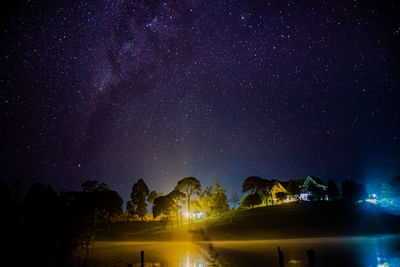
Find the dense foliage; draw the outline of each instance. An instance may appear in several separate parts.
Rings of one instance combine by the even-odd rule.
[[[57,193],[49,186],[37,183],[31,185],[23,201],[18,201],[4,183],[0,183],[1,208],[8,217],[2,230],[5,244],[9,244],[6,262],[11,261],[8,265],[59,266],[68,265],[72,253],[77,249],[83,249],[87,258],[89,246],[99,232],[112,232],[112,221],[123,213],[122,209],[123,201],[117,192],[110,189],[107,184],[89,180],[82,184],[82,190]],[[150,191],[143,179],[139,179],[132,187],[131,198],[126,204],[126,218],[129,223],[129,218],[135,214],[143,219],[147,213],[147,206],[146,201],[152,204],[152,217],[161,221],[165,231],[168,221],[173,229],[184,222],[189,222],[197,216],[204,218],[210,216],[219,216],[228,211],[230,201],[234,205],[238,202],[239,198],[235,191],[231,191],[231,197],[228,201],[225,189],[217,182],[202,191],[200,181],[193,177],[188,177],[180,180],[172,191],[166,195],[161,195],[155,191]],[[283,203],[296,192],[299,194],[308,193],[309,200],[316,201],[332,200],[340,204],[339,200],[352,204],[368,197],[364,186],[352,180],[344,180],[341,187],[341,193],[333,180],[328,180],[327,186],[321,185],[320,179],[314,178],[319,183],[309,182],[305,188],[300,179],[282,182],[288,190],[281,185],[275,194],[276,200],[275,204]],[[242,188],[244,192],[251,191],[241,200],[241,208],[252,208],[261,204],[266,206],[261,197],[270,195],[269,190],[276,187],[278,181],[253,176],[245,179]],[[381,185],[381,198],[397,204],[400,194],[400,177],[394,177],[391,182]]]
[[[2,243],[7,244],[6,253],[6,258],[1,261],[7,266],[68,266],[71,259],[71,255],[76,249],[83,248],[86,253],[85,259],[87,259],[88,246],[93,240],[99,229],[110,230],[112,217],[121,213],[123,201],[116,191],[111,190],[103,184],[98,186],[96,181],[84,182],[81,192],[72,191],[57,193],[50,187],[36,182],[30,186],[23,201],[18,201],[10,192],[4,183],[0,183],[0,195],[2,199],[1,203],[3,212],[7,212],[6,224],[3,228]]]
[[[149,195],[149,189],[143,179],[139,179],[132,187],[132,191],[130,195],[132,204],[132,208],[130,212],[133,214],[137,214],[142,220],[147,212],[147,208],[146,199]]]

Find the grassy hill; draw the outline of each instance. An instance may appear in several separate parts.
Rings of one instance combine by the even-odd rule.
[[[226,214],[221,217],[212,217],[205,220],[176,228],[171,233],[170,226],[161,227],[160,222],[154,221],[142,222],[120,223],[113,225],[111,233],[105,232],[99,233],[97,240],[109,241],[114,240],[244,240],[290,238],[340,236],[368,235],[400,232],[400,217],[383,212],[375,208],[357,205],[347,205],[342,203],[324,202],[295,203],[275,206],[270,206],[244,210]]]
[[[207,238],[218,240],[241,239],[241,240],[250,239],[291,238],[307,237],[361,235],[391,233],[400,232],[400,217],[382,212],[372,207],[356,205],[346,205],[342,203],[324,202],[316,202],[312,203],[296,203],[284,205],[263,207],[240,211],[232,216],[224,217],[219,220],[215,220],[208,222],[195,224],[192,228],[192,232],[197,233],[199,238]]]

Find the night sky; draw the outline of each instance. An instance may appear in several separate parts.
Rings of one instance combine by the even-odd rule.
[[[151,188],[168,193],[179,179],[188,176],[198,177],[204,187],[217,179],[228,191],[232,186],[239,192],[242,181],[251,175],[283,180],[311,175],[325,180],[332,178],[339,182],[348,177],[372,186],[400,174],[400,7],[398,0],[386,1],[181,1],[1,1],[0,81],[1,123],[0,178],[7,181],[18,179],[27,185],[34,181],[51,184],[56,190],[78,189],[84,180],[93,179],[105,182],[127,199],[133,183],[142,177]]]

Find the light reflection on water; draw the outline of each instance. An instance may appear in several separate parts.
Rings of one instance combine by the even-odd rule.
[[[189,267],[203,267],[205,266],[203,261],[203,257],[200,253],[200,259],[193,258],[193,256],[191,260],[190,252],[188,249],[186,257],[186,264],[182,266]],[[198,261],[200,262],[195,262]]]
[[[400,267],[400,235],[386,235],[371,237],[346,237],[272,240],[246,241],[188,242],[103,242],[95,243],[91,255],[92,260],[96,261],[96,266],[126,266],[130,263],[134,266],[140,266],[140,251],[145,250],[145,267],[152,267],[169,266],[184,267],[229,266],[256,266],[260,264],[266,266],[279,266],[277,249],[279,245],[284,254],[285,266],[307,266],[307,249],[314,249],[316,257],[316,266],[363,266],[380,267],[387,266]]]

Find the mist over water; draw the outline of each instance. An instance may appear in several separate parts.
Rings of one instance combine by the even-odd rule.
[[[341,237],[263,240],[235,241],[224,241],[174,242],[97,242],[93,245],[90,255],[90,260],[98,266],[126,266],[130,264],[134,266],[140,266],[140,250],[145,252],[145,267],[160,266],[197,267],[212,266],[279,266],[278,245],[283,253],[285,266],[308,266],[307,250],[313,249],[315,256],[316,266],[400,266],[400,235],[379,235],[377,236]]]

